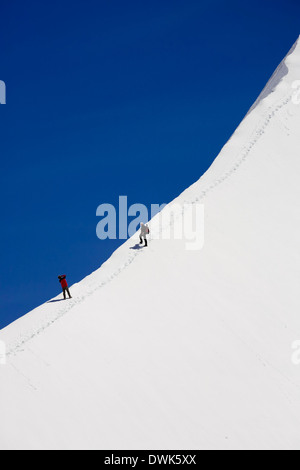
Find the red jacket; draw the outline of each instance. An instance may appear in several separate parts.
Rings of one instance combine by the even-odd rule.
[[[68,288],[68,284],[66,280],[66,276],[65,274],[59,282],[61,283],[61,286],[64,290],[64,288]]]

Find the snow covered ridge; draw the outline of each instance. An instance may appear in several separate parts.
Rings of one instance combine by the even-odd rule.
[[[300,90],[300,36],[289,53],[276,70],[261,94],[251,108],[246,117],[225,146],[213,164],[201,179],[195,185],[201,183],[202,195],[204,197],[208,191],[212,190],[221,183],[232,175],[247,158],[252,149],[264,133],[271,120],[275,118],[279,112],[291,102],[298,106],[300,102],[299,96]],[[242,132],[246,142],[242,146],[240,137]],[[186,195],[194,189],[193,186],[182,194]]]
[[[206,174],[167,207],[178,207],[171,224],[180,223],[187,209],[198,203],[205,206],[205,242],[202,250],[187,251],[183,240],[157,238],[150,241],[148,250],[136,250],[134,238],[126,241],[101,268],[71,288],[73,299],[60,302],[61,295],[36,309],[0,332],[0,340],[6,347],[6,365],[0,366],[1,413],[0,447],[6,449],[300,449],[300,370],[299,366],[300,312],[299,280],[300,264],[300,157],[300,113],[298,82],[300,78],[300,45],[299,40],[276,72],[260,97]],[[168,231],[171,227],[161,225],[157,214],[149,224],[151,233]]]
[[[286,57],[280,64],[274,73],[266,86],[250,110],[249,113],[263,100],[269,96],[270,94],[274,92],[277,87],[281,82],[285,76],[289,74],[289,65],[288,60],[290,56],[294,53],[296,49],[299,45],[299,37],[297,41],[293,46],[289,52]]]

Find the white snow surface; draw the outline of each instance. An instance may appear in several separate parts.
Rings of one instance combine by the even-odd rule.
[[[0,366],[0,449],[7,449],[241,449],[300,449],[300,367],[292,363],[292,343],[300,338],[300,152],[300,106],[295,103],[293,83],[300,78],[300,43],[299,39],[246,117],[206,174],[175,201],[183,207],[185,203],[203,203],[205,207],[205,245],[201,251],[186,251],[184,242],[160,240],[152,240],[148,249],[132,250],[136,240],[129,240],[97,271],[71,288],[73,300],[46,303],[2,330],[0,338],[7,346],[7,364]],[[157,218],[150,222],[151,233],[158,230]]]

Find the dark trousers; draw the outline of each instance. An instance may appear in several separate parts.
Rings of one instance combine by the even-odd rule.
[[[144,243],[143,242],[143,240],[144,238],[145,246],[149,245],[148,244],[146,236],[140,236],[140,244]]]
[[[71,297],[71,295],[68,287],[64,288],[63,287],[63,291],[64,299],[66,299],[66,295],[67,293],[70,299]]]

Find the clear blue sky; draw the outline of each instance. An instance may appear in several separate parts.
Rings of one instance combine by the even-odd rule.
[[[0,328],[59,293],[58,274],[67,273],[70,284],[78,281],[99,267],[118,246],[119,242],[98,240],[96,236],[96,208],[102,203],[117,203],[119,195],[128,195],[129,205],[137,202],[147,204],[169,202],[205,172],[242,119],[277,66],[299,35],[300,0],[207,1],[195,0],[111,0],[7,1],[1,0],[1,49],[0,78],[7,84],[7,105],[0,106],[1,142],[1,170],[0,174],[1,220]]]

